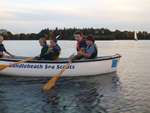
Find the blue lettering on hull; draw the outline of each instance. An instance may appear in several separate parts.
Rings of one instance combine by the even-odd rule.
[[[49,69],[57,69],[58,70],[63,69],[64,65],[51,65],[47,64],[43,65],[39,64],[14,64],[16,65],[12,65],[11,68],[15,68],[26,69],[26,68],[29,69],[46,69],[44,70]],[[71,69],[71,70],[75,69],[75,66],[74,65],[70,65],[70,67],[69,65],[67,69]]]

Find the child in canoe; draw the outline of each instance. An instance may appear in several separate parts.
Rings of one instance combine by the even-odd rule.
[[[3,40],[4,40],[3,36],[0,35],[0,58],[9,57],[14,57],[14,55],[13,55],[7,51],[3,44]],[[8,56],[4,55],[7,54],[8,55],[10,56]],[[4,53],[5,53],[5,54],[4,54]]]

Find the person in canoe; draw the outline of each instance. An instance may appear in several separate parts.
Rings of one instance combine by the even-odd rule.
[[[40,60],[56,60],[59,56],[61,50],[59,45],[57,44],[57,40],[51,39],[50,41],[50,45],[48,45],[45,37],[43,37],[39,39],[39,42],[42,48],[41,51],[40,56],[35,58],[35,59]]]
[[[47,60],[48,58],[46,55],[46,54],[48,50],[48,45],[45,37],[41,37],[39,40],[39,43],[41,47],[42,47],[41,52],[39,56],[35,57],[36,60]]]
[[[76,42],[77,40],[76,49],[77,51],[84,50],[85,50],[85,49],[87,45],[86,46],[86,41],[82,32],[78,31],[77,32],[76,31],[74,35]]]
[[[4,40],[3,36],[0,35],[0,58],[7,57],[7,58],[10,57],[16,57],[13,55],[9,52],[8,52],[3,44],[3,40]],[[7,54],[8,55],[10,56],[8,56],[4,55]],[[4,54],[4,53],[5,53],[5,54]]]
[[[50,40],[50,43],[47,53],[50,57],[50,60],[54,60],[58,59],[60,54],[61,50],[60,46],[57,44],[57,40],[58,39],[54,38]]]
[[[80,56],[78,57],[83,58],[92,59],[97,57],[97,47],[96,46],[94,37],[91,35],[89,35],[86,39],[86,44],[87,46],[85,50],[83,51],[78,51],[77,56]]]
[[[87,46],[86,41],[82,32],[78,31],[74,33],[75,40],[77,41],[76,48],[78,54],[79,51],[83,51],[84,52]],[[82,57],[82,56],[77,54],[74,58],[75,59],[81,59]]]

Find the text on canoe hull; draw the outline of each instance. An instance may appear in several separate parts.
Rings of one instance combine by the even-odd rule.
[[[63,69],[65,65],[66,64],[62,65],[64,64],[55,64],[57,65],[49,64],[43,64],[45,65],[39,64],[17,64],[10,66],[13,68],[22,68],[35,69]],[[75,69],[75,65],[72,65],[68,66],[67,70],[68,69]]]

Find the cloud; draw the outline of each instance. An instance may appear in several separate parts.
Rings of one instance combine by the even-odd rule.
[[[57,26],[64,27],[107,27],[113,29],[120,29],[133,30],[137,29],[146,30],[150,31],[149,17],[150,13],[149,11],[150,9],[150,1],[148,0],[91,0],[74,0],[76,1],[66,0],[57,1],[51,0],[43,0],[45,1],[37,0],[5,0],[0,0],[1,1],[0,8],[0,27],[4,27],[4,28],[13,30],[15,32],[32,32],[38,31],[42,28],[48,27],[53,28]],[[31,26],[32,29],[28,29],[28,26]]]

